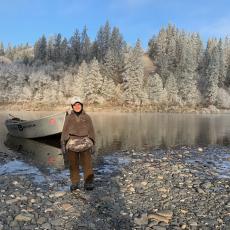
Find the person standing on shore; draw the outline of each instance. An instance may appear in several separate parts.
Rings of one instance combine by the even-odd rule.
[[[83,109],[83,100],[79,97],[73,97],[71,100],[72,111],[68,114],[66,116],[61,137],[61,146],[63,155],[67,155],[67,158],[69,162],[70,177],[71,181],[70,191],[72,192],[75,190],[79,189],[80,179],[80,173],[79,166],[81,165],[83,169],[84,175],[84,188],[87,190],[93,190],[94,186],[93,182],[94,178],[92,163],[92,158],[91,154],[95,151],[95,133],[92,121],[90,117]]]

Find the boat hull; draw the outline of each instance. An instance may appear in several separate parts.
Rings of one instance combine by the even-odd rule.
[[[64,112],[52,115],[35,120],[31,121],[20,121],[11,119],[7,120],[6,120],[5,124],[7,128],[10,135],[18,137],[29,138],[36,138],[48,136],[56,134],[61,133],[63,128],[64,123],[66,114],[65,112]]]

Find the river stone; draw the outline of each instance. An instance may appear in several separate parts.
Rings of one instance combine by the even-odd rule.
[[[197,227],[198,226],[197,222],[193,221],[189,222],[189,225],[192,227]]]
[[[7,199],[6,204],[12,204],[20,200],[20,198],[18,196],[17,198],[8,200]]]
[[[45,213],[49,212],[53,212],[53,209],[49,208],[47,208],[46,210],[45,208]]]
[[[141,184],[143,186],[145,186],[149,183],[146,181],[142,181]]]
[[[31,202],[32,204],[37,202],[36,201],[34,198],[30,200],[30,204]]]
[[[162,180],[165,178],[162,176],[158,176],[157,179]]]
[[[148,223],[148,217],[146,213],[144,214],[142,214],[140,218],[134,218],[134,223],[138,225],[147,225]]]
[[[161,192],[166,193],[167,192],[168,194],[169,190],[170,189],[163,188],[159,188],[158,191]]]
[[[168,224],[170,219],[171,218],[167,218],[167,217],[156,214],[149,214],[148,217],[148,219],[152,220],[152,219],[159,222],[163,222]]]
[[[199,189],[198,187],[197,192],[201,194],[205,194],[204,190],[200,188]]]
[[[94,223],[90,223],[89,226],[90,229],[96,229],[96,225]]]
[[[182,224],[181,227],[181,229],[186,229],[187,227],[187,225],[186,224]]]
[[[68,203],[64,203],[66,204],[62,204],[62,209],[65,209],[63,210],[68,211],[70,209],[74,207],[70,204]]]
[[[181,213],[185,214],[188,213],[188,210],[181,209],[181,211],[180,209]]]
[[[168,228],[161,226],[156,226],[155,225],[154,230],[166,230]]]
[[[55,192],[54,196],[57,198],[58,198],[63,196],[67,193],[63,191],[57,191],[59,192]]]
[[[18,226],[19,226],[18,222],[15,220],[10,222],[10,227],[14,228],[13,229]]]
[[[50,223],[44,223],[46,224],[42,224],[41,228],[42,226],[42,228],[47,230],[51,229],[51,227]]]
[[[158,212],[157,213],[157,214],[165,217],[169,219],[171,219],[173,215],[173,212],[171,211],[160,211]]]
[[[37,224],[41,225],[45,223],[46,222],[46,218],[45,217],[41,217],[37,220]]]
[[[131,192],[135,192],[135,189],[132,187],[131,187],[127,189],[129,190],[127,191]]]
[[[15,219],[17,221],[22,222],[20,221],[24,222],[28,222],[32,220],[33,216],[34,215],[28,214],[20,214],[16,216]]]
[[[207,189],[208,189],[212,187],[212,183],[210,182],[205,182],[207,183],[203,183],[201,186],[202,188]]]
[[[53,220],[50,222],[52,226],[59,226],[63,225],[63,220],[59,219],[54,219],[56,220]]]

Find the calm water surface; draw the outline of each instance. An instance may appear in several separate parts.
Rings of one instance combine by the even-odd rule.
[[[98,155],[108,155],[114,152],[124,150],[140,150],[158,147],[171,147],[181,145],[197,146],[218,145],[230,145],[230,114],[217,114],[211,115],[183,114],[149,113],[100,113],[90,113],[95,127],[97,148]],[[42,165],[62,168],[64,163],[60,150],[59,142],[60,136],[46,138],[34,140],[18,138],[7,135],[7,131],[4,125],[4,121],[9,117],[7,112],[0,112],[0,152],[16,151],[25,154],[26,158],[30,159]],[[33,119],[41,117],[45,115],[52,114],[52,112],[14,112],[13,114],[23,119]]]

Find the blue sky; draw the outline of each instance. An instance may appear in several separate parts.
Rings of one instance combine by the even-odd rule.
[[[111,26],[118,26],[126,41],[132,45],[134,44],[137,38],[141,39],[143,47],[147,47],[148,40],[154,35],[158,33],[161,27],[165,27],[168,23],[175,24],[179,29],[183,29],[188,32],[199,32],[204,42],[210,37],[224,38],[226,36],[230,35],[230,0],[139,0],[99,0],[95,1],[91,0],[0,0],[0,39],[5,46],[9,43],[14,45],[29,42],[27,43],[32,44],[42,35],[51,36],[60,32],[64,36],[68,38],[72,35],[77,27],[80,31],[86,24],[89,36],[93,41],[100,26],[105,24],[106,20],[109,20]]]

